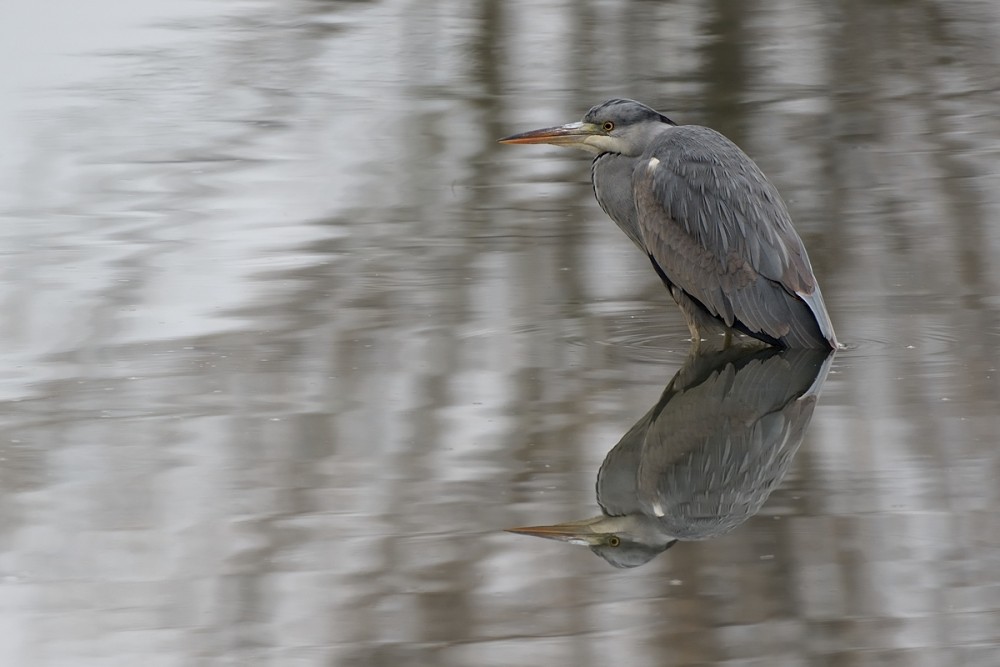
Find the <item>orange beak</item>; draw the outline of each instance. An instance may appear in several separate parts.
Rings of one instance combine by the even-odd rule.
[[[607,535],[594,528],[605,520],[604,515],[578,521],[572,521],[560,524],[512,528],[505,531],[508,532],[558,540],[584,546],[594,546],[600,544]]]
[[[585,143],[588,138],[592,136],[606,134],[598,125],[590,123],[576,122],[560,126],[540,129],[509,136],[498,140],[499,143],[510,144],[538,144],[543,143],[566,146],[573,146]]]

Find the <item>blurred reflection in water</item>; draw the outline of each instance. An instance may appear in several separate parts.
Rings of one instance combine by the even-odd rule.
[[[810,350],[751,350],[736,348],[711,354],[690,356],[668,385],[657,404],[628,431],[606,457],[598,473],[596,489],[601,516],[554,525],[510,529],[515,532],[585,545],[616,567],[628,568],[642,565],[680,540],[704,540],[729,532],[756,514],[785,474],[805,432],[835,353]]]

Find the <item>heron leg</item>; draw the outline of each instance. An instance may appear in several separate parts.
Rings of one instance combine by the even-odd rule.
[[[670,292],[677,303],[684,317],[691,334],[692,344],[692,351],[697,352],[725,349],[732,343],[732,330],[721,321],[709,313],[698,303],[676,286],[670,286]]]

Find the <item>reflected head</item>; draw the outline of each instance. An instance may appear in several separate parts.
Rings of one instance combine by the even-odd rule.
[[[591,551],[599,556],[614,567],[625,569],[633,568],[645,564],[654,557],[665,551],[677,543],[676,538],[663,544],[648,544],[625,538],[613,545],[608,543],[591,546]]]

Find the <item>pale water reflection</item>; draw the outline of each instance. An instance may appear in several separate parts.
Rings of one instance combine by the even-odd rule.
[[[337,1],[140,3],[101,0],[89,3],[15,3],[0,22],[0,305],[0,666],[195,665],[995,665],[1000,639],[1000,449],[1000,169],[1000,20],[995,3],[977,0],[845,2],[342,2]],[[581,113],[613,95],[646,100],[678,121],[711,125],[738,141],[780,188],[809,250],[839,337],[851,347],[837,354],[808,430],[782,479],[755,516],[717,539],[682,544],[635,570],[615,570],[585,551],[501,532],[507,526],[576,516],[594,505],[594,473],[624,429],[651,406],[685,360],[687,329],[645,260],[594,204],[585,163],[558,150],[504,151],[495,138]]]

